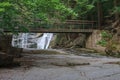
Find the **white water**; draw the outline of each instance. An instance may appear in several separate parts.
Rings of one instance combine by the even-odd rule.
[[[31,49],[29,48],[40,49],[48,49],[50,42],[53,36],[53,33],[43,33],[42,37],[40,33],[20,33],[17,35],[13,35],[12,42],[12,46],[22,48],[27,48]]]
[[[42,37],[37,40],[37,48],[40,49],[48,49],[50,42],[53,36],[53,34],[51,33],[44,33]]]

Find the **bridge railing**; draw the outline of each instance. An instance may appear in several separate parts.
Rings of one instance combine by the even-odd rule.
[[[79,20],[67,20],[67,21],[60,23],[46,24],[41,24],[37,26],[32,28],[33,29],[97,29],[97,22],[95,21]]]
[[[42,23],[42,21],[35,22],[37,23],[29,26],[30,27],[27,27],[30,32],[55,32],[55,31],[57,32],[61,31],[60,32],[64,31],[62,32],[76,32],[74,31],[79,32],[87,32],[88,30],[88,32],[94,29],[95,29],[99,28],[97,26],[97,22],[95,21],[81,20],[67,20],[67,21],[59,23],[57,22],[52,24],[48,24]],[[16,31],[19,32],[25,32],[21,30],[20,31],[19,27],[14,27],[14,29],[11,29]],[[5,32],[9,32],[12,30],[10,30],[4,29]],[[82,31],[79,31],[80,30]]]

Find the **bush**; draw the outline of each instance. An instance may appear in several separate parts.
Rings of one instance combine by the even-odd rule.
[[[110,32],[106,31],[102,31],[101,34],[102,39],[96,43],[101,46],[106,47],[106,46],[108,42],[112,37],[112,34]]]

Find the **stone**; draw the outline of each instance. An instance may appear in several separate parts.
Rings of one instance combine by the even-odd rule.
[[[113,32],[115,30],[117,31],[111,33],[113,34],[111,39],[108,41],[108,45],[106,46],[106,50],[105,51],[107,55],[115,56],[116,57],[120,57],[120,25],[119,20],[115,22],[113,26],[113,30],[112,28]]]
[[[71,37],[71,41],[68,42],[66,46],[67,47],[72,47],[70,48],[78,47],[82,48],[85,47],[85,43],[86,35],[81,33],[77,34],[76,33],[77,37],[75,35],[73,39]]]
[[[13,56],[7,54],[2,52],[0,52],[0,66],[5,66],[9,65],[13,63]]]
[[[12,48],[9,48],[7,52],[8,54],[13,56],[17,58],[23,57],[22,56],[21,54],[23,50],[22,48],[10,47]]]

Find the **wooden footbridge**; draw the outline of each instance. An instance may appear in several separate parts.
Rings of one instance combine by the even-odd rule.
[[[95,29],[99,29],[97,25],[97,22],[93,21],[81,20],[68,20],[62,23],[55,23],[50,25],[50,24],[45,25],[47,24],[42,24],[38,27],[35,27],[37,26],[30,28],[32,27],[28,28],[26,28],[30,31],[28,32],[37,33],[70,33],[74,32],[75,34],[75,32],[90,33],[94,31]],[[15,31],[20,32],[25,32],[16,28]],[[2,31],[7,32],[12,32],[9,30],[5,29]]]

